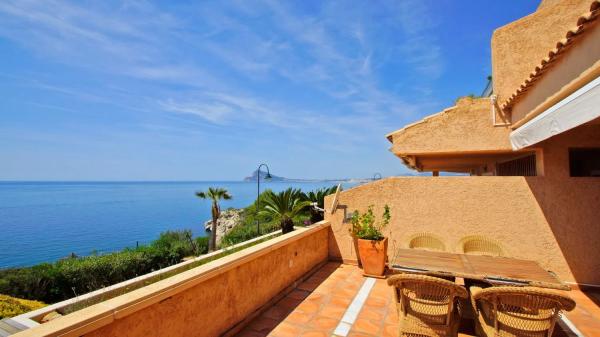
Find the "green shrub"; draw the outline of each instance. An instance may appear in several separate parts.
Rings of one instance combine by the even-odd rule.
[[[225,234],[221,240],[220,245],[221,248],[230,246],[236,244],[258,237],[258,236],[267,234],[279,229],[279,224],[273,221],[272,217],[259,214],[257,218],[256,209],[256,202],[243,210],[242,215],[243,223],[235,227]],[[258,218],[260,221],[260,235],[258,232],[256,222]],[[261,193],[261,198],[264,197],[266,192]]]
[[[226,234],[225,234],[220,243],[220,247],[223,248],[249,240],[281,229],[279,222],[274,221],[272,215],[262,212],[256,213],[256,200],[254,203],[245,208],[242,213],[243,223],[235,227]],[[294,224],[301,226],[310,220],[310,211],[307,209],[302,212],[293,218]],[[265,203],[264,201],[272,191],[269,188],[260,194],[261,201],[260,206],[260,210],[264,210]],[[257,218],[260,222],[260,235],[258,232],[256,222],[257,224]]]
[[[192,238],[192,234],[191,230],[182,230],[180,231],[168,231],[161,233],[158,239],[152,242],[151,247],[157,249],[163,253],[162,255],[167,257],[171,264],[176,263],[184,257],[199,254],[196,245],[196,241]]]
[[[177,263],[187,256],[195,255],[199,248],[198,241],[191,238],[191,231],[169,231],[164,233],[156,240],[149,245],[136,248],[131,248],[118,252],[106,254],[62,259],[52,264],[46,263],[31,267],[6,269],[0,270],[0,293],[15,297],[42,301],[48,303],[53,303],[80,295],[118,283]]]
[[[196,246],[198,254],[199,255],[200,255],[208,253],[209,247],[209,237],[197,237],[196,240]]]
[[[173,263],[172,253],[168,251],[156,252],[153,248],[144,247],[140,249],[129,249],[121,252],[109,254],[91,256],[74,259],[69,259],[58,261],[55,265],[58,272],[56,278],[57,289],[61,296],[60,300],[84,294],[88,292],[103,288],[147,273],[169,265]]]

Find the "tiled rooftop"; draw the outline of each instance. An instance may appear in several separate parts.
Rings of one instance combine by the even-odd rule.
[[[586,26],[592,23],[600,14],[600,0],[594,0],[590,5],[590,10],[579,17],[575,26],[567,32],[564,38],[560,41],[558,41],[554,49],[550,50],[547,57],[542,60],[539,65],[535,67],[534,71],[530,73],[528,77],[512,95],[506,99],[502,106],[503,109],[510,109],[515,103],[520,96],[524,94],[547,69],[552,66],[552,65],[564,52],[582,33],[586,31]]]
[[[326,264],[315,273],[245,327],[238,335],[251,337],[268,336],[347,336],[351,337],[366,336],[398,336],[398,321],[392,291],[384,279],[374,279],[364,278],[359,267],[330,262]],[[578,302],[577,308],[566,316],[584,336],[600,336],[600,293],[585,293],[575,290],[568,293]],[[475,336],[472,321],[464,318],[458,336]],[[554,336],[578,336],[570,332],[563,331],[558,324]]]

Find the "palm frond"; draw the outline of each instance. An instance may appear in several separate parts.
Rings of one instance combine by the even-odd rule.
[[[327,187],[321,188],[311,191],[302,194],[302,198],[303,200],[307,200],[311,202],[316,203],[319,207],[323,208],[324,204],[324,200],[326,196],[335,193],[337,186],[330,186],[332,187]]]
[[[264,208],[259,213],[259,215],[270,216],[281,223],[288,222],[301,213],[306,207],[310,205],[310,201],[304,200],[303,195],[300,189],[289,188],[278,193],[270,191],[264,194],[263,198],[261,199],[261,203],[264,204]]]
[[[232,195],[225,189],[223,188],[213,187],[209,187],[207,191],[196,192],[196,196],[203,199],[211,199],[213,202],[221,200],[228,200],[232,199]]]

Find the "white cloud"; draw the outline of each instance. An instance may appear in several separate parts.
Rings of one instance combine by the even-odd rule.
[[[350,6],[344,2],[328,2],[311,12],[302,11],[277,1],[225,3],[208,3],[157,8],[148,2],[101,2],[90,5],[63,1],[6,1],[0,2],[0,35],[32,50],[38,55],[100,77],[123,77],[124,91],[110,86],[65,91],[66,86],[44,84],[44,89],[71,95],[94,102],[109,103],[141,111],[162,111],[182,117],[197,118],[216,125],[282,128],[289,131],[285,136],[317,134],[323,137],[323,145],[359,144],[367,138],[381,139],[385,133],[415,118],[424,107],[421,103],[409,103],[403,95],[382,84],[388,59],[399,59],[419,73],[435,79],[444,70],[440,49],[431,33],[434,24],[428,21],[425,5],[419,1],[385,4],[384,8],[366,3]],[[401,34],[405,43],[398,48],[394,34]],[[428,83],[415,83],[425,93]],[[297,100],[307,92],[313,96]]]
[[[166,101],[160,102],[161,107],[166,111],[196,115],[212,123],[223,124],[226,120],[234,111],[233,107],[219,102],[176,102],[171,99]]]

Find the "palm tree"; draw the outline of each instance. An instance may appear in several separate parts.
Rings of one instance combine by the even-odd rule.
[[[316,202],[316,206],[322,209],[324,208],[324,200],[326,196],[336,192],[337,186],[333,186],[328,188],[321,188],[307,193],[303,193],[303,199],[310,201],[311,204]],[[311,223],[315,223],[320,221],[324,219],[323,213],[312,206],[310,209],[310,219]]]
[[[226,189],[209,187],[208,191],[196,192],[196,196],[202,199],[210,199],[212,202],[211,212],[212,216],[211,237],[209,244],[209,251],[214,251],[216,248],[216,243],[217,221],[220,215],[220,207],[219,202],[221,199],[226,200],[230,200],[232,197]]]
[[[263,210],[258,214],[269,215],[275,220],[279,221],[283,234],[293,231],[294,223],[293,218],[300,214],[306,207],[310,205],[310,201],[303,200],[301,190],[289,188],[284,191],[278,193],[270,192],[266,193],[265,199],[263,200],[264,206]]]

